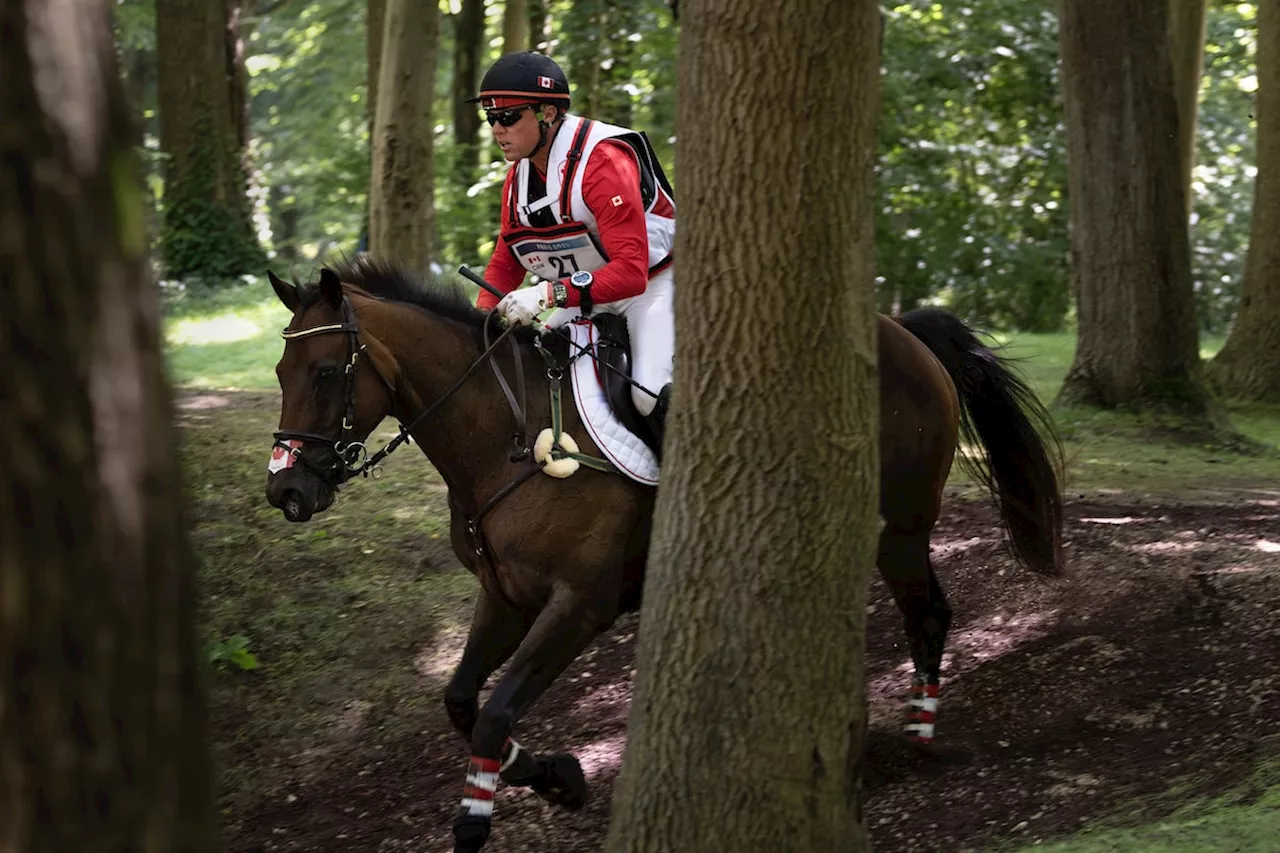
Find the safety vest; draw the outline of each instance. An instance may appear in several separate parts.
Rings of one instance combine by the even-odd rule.
[[[533,166],[527,158],[514,165],[515,176],[504,204],[507,229],[505,239],[520,266],[544,278],[562,279],[579,270],[595,271],[609,261],[599,237],[596,219],[587,206],[582,191],[585,165],[596,146],[605,139],[618,139],[632,148],[639,164],[641,200],[644,205],[648,245],[649,278],[671,266],[675,232],[674,193],[644,133],[568,114],[549,151],[545,196],[530,202],[529,195]],[[556,224],[533,226],[532,214],[548,209]],[[674,214],[669,216],[654,213],[659,207]]]

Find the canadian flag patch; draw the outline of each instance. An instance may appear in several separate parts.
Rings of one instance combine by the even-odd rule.
[[[274,474],[282,470],[293,467],[295,459],[292,452],[301,447],[302,442],[298,440],[289,440],[283,444],[278,444],[273,447],[268,467],[269,473]]]
[[[555,89],[555,84],[552,78],[545,76],[538,76],[538,86],[545,89]]]
[[[612,205],[616,207],[622,206],[624,202],[622,195],[615,195],[611,200]]]

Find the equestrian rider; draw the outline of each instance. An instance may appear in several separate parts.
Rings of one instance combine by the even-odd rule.
[[[569,114],[569,84],[561,68],[547,56],[532,51],[503,55],[484,75],[478,100],[510,168],[504,183],[500,235],[484,277],[506,296],[500,300],[481,290],[477,307],[497,310],[509,323],[531,323],[539,313],[554,306],[563,310],[552,318],[552,326],[595,310],[625,317],[631,341],[632,378],[658,397],[632,386],[632,400],[660,445],[670,395],[674,342],[672,253],[675,230],[674,194],[644,133]],[[520,289],[527,271],[544,281]]]

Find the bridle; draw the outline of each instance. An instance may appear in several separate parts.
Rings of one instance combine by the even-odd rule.
[[[274,448],[282,448],[298,463],[305,466],[334,488],[357,476],[375,475],[382,460],[409,439],[411,431],[443,405],[492,355],[499,345],[515,331],[516,325],[509,326],[491,343],[450,388],[407,425],[401,422],[399,434],[371,457],[363,441],[352,441],[355,412],[355,374],[360,355],[368,346],[359,340],[359,326],[349,299],[344,294],[342,304],[342,322],[296,330],[284,329],[280,335],[287,341],[322,334],[345,334],[347,338],[347,361],[345,366],[342,419],[337,438],[305,431],[284,429],[274,432]],[[334,454],[334,461],[328,465],[321,465],[307,458],[302,451],[305,443],[328,446]],[[394,396],[395,388],[374,367],[374,372]],[[523,429],[523,411],[517,411],[517,417]],[[508,393],[514,409],[516,405],[512,396]]]

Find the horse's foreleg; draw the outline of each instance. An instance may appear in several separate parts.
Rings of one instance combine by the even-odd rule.
[[[593,639],[611,624],[616,613],[617,588],[603,594],[589,596],[563,589],[554,594],[511,659],[510,664],[477,717],[472,740],[472,756],[462,803],[454,823],[455,853],[472,853],[482,848],[491,828],[494,794],[499,773],[514,784],[531,784],[540,795],[559,804],[579,807],[585,803],[585,782],[575,759],[562,756],[539,762],[509,740],[513,725]]]
[[[505,602],[494,600],[482,590],[477,600],[471,626],[462,658],[445,690],[444,703],[451,722],[465,740],[471,742],[478,714],[477,697],[488,677],[511,656],[529,631],[531,622],[523,613]]]
[[[951,611],[930,562],[927,533],[901,534],[887,528],[881,533],[878,566],[902,613],[915,671],[909,696],[905,733],[914,740],[924,743],[932,742],[940,688],[940,672],[947,633],[951,622]]]

